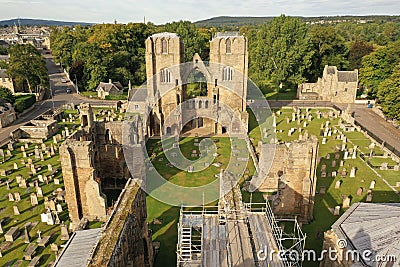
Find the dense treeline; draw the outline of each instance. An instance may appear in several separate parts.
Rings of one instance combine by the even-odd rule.
[[[400,23],[396,21],[363,23],[347,22],[333,25],[307,24],[301,19],[282,15],[272,19],[269,23],[258,26],[246,25],[238,30],[249,39],[249,76],[264,92],[296,90],[298,84],[304,82],[314,82],[320,76],[325,65],[335,65],[341,70],[360,69],[360,83],[371,97],[378,97],[384,110],[388,116],[395,118],[400,114],[399,110],[388,112],[390,103],[399,100],[400,88],[396,86],[396,75],[399,71],[399,54],[397,49],[400,41]],[[133,23],[125,25],[104,24],[91,27],[83,27],[55,29],[51,32],[53,56],[70,72],[71,79],[76,79],[83,90],[94,90],[100,81],[112,80],[119,81],[126,87],[130,79],[133,84],[138,85],[145,81],[145,40],[150,34],[166,31],[179,33],[186,46],[185,59],[190,61],[196,51],[204,60],[208,60],[209,48],[209,40],[216,31],[234,29],[229,27],[222,28],[200,28],[187,21],[181,21],[159,26],[151,24]]]
[[[9,47],[10,60],[7,66],[7,72],[9,76],[13,78],[14,85],[16,89],[25,92],[38,95],[44,90],[49,87],[49,79],[47,70],[45,60],[39,51],[33,46],[29,44],[17,44]]]

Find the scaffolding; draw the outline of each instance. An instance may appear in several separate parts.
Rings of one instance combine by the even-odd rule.
[[[251,198],[249,203],[243,203],[240,188],[235,180],[234,176],[226,172],[220,172],[220,198],[218,206],[207,206],[203,203],[202,207],[181,207],[178,226],[177,267],[194,267],[211,266],[232,267],[236,266],[277,267],[302,267],[302,257],[306,239],[296,218],[278,220],[274,215],[268,201],[264,203],[252,203]],[[278,251],[280,253],[268,259],[259,258],[261,250],[265,253]],[[293,223],[293,229],[292,233],[286,233],[280,223]]]

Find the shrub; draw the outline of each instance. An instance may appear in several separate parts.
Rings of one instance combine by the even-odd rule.
[[[14,106],[15,110],[20,113],[34,105],[36,101],[36,96],[33,94],[28,94],[30,95],[25,95],[17,96],[15,101]]]

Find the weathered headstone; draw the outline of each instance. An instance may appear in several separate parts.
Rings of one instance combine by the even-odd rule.
[[[18,227],[11,227],[7,233],[5,235],[5,240],[10,242],[14,242],[15,240],[19,235],[19,231]]]
[[[14,162],[13,166],[14,170],[18,170],[18,166],[17,163]]]
[[[21,197],[19,192],[15,192],[14,195],[15,201],[18,202],[21,200]]]
[[[356,173],[356,168],[354,167],[352,167],[350,173],[350,177],[353,178],[355,177]]]
[[[43,197],[43,192],[41,187],[37,187],[36,189],[37,193],[37,197]]]
[[[61,241],[65,241],[69,240],[69,235],[67,226],[63,223],[62,222],[60,226],[61,228],[61,234],[60,239]]]
[[[10,202],[14,202],[15,201],[14,196],[12,193],[9,193],[8,196]]]
[[[345,209],[350,207],[350,205],[351,199],[348,197],[346,197],[343,201],[342,208]]]
[[[339,189],[341,184],[341,181],[337,181],[335,184],[335,189]]]
[[[340,215],[340,206],[335,206],[334,213],[335,217],[336,216]]]
[[[357,192],[357,196],[361,196],[363,192],[363,188],[361,187],[359,188],[358,188]]]
[[[376,188],[375,187],[376,181],[374,180],[375,181],[371,181],[370,186],[369,188],[372,189]]]
[[[38,205],[38,201],[37,196],[35,193],[31,193],[30,196],[30,200],[32,208],[33,207]]]
[[[20,215],[20,213],[18,207],[19,206],[13,206],[13,211],[14,215]]]

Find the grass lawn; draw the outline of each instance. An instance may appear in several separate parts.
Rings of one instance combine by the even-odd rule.
[[[219,156],[215,158],[214,162],[218,162],[222,164],[219,168],[211,165],[203,171],[190,173],[166,165],[167,160],[165,155],[160,147],[161,143],[158,139],[150,139],[147,143],[147,150],[150,155],[154,153],[155,157],[153,161],[154,166],[164,178],[175,184],[189,187],[203,185],[215,180],[215,175],[219,173],[221,169],[226,169],[228,164],[231,152],[231,143],[228,137],[219,137],[212,140],[218,139],[219,141],[215,143],[217,147],[217,152]],[[156,260],[155,266],[164,266],[162,267],[176,266],[177,225],[179,218],[180,207],[174,207],[158,201],[150,196],[147,196],[147,202],[148,220],[153,233],[153,241],[159,241],[161,245],[159,253]],[[193,149],[197,149],[194,146],[195,137],[187,137],[180,140],[180,148],[184,156],[189,159],[196,159],[199,157],[192,157],[191,153]],[[243,183],[245,179],[251,177],[254,173],[255,169],[252,161],[248,161],[245,173],[239,182]],[[264,202],[262,193],[257,192],[252,195],[253,202]],[[247,202],[250,200],[250,193],[243,191],[243,200]],[[151,222],[156,218],[161,219],[163,223],[160,225],[156,225]],[[214,202],[207,205],[215,205],[218,203]],[[198,138],[200,142],[202,138]],[[162,161],[158,160],[162,157]]]
[[[292,100],[296,98],[297,94],[297,90],[293,89],[287,89],[285,90],[280,90],[280,92],[273,91],[265,92],[265,94],[264,94],[267,100]]]

